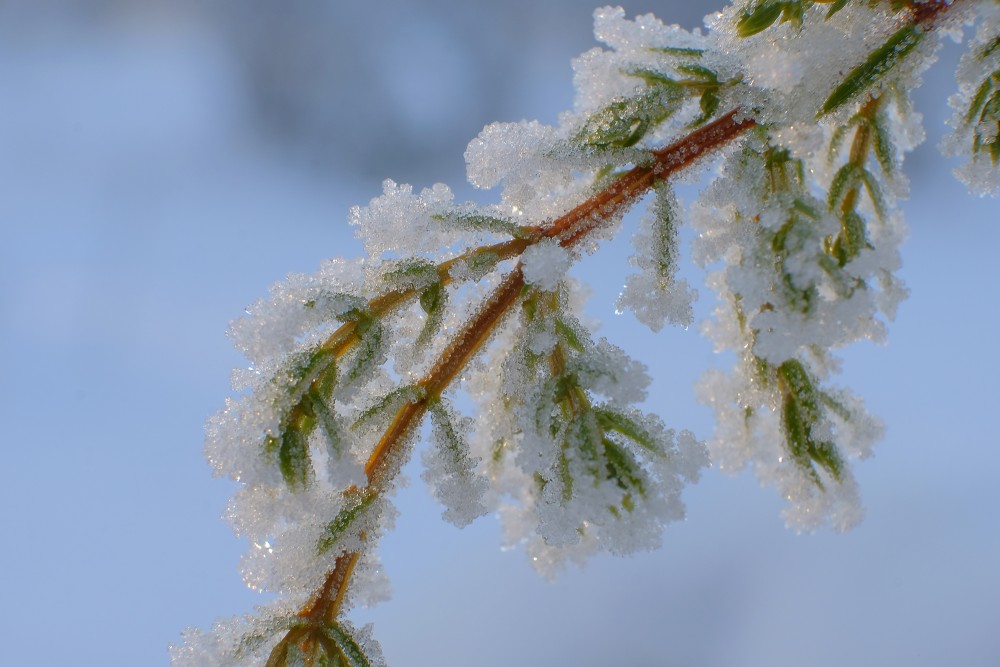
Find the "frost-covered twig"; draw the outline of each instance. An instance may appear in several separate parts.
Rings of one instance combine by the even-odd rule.
[[[542,572],[600,549],[621,554],[656,547],[663,525],[684,515],[680,492],[709,463],[735,471],[748,464],[789,501],[786,517],[795,527],[850,526],[861,516],[849,460],[867,455],[880,429],[853,394],[828,385],[837,363],[832,350],[862,338],[880,338],[906,290],[895,276],[902,225],[894,204],[906,189],[900,157],[923,137],[907,96],[935,55],[935,32],[979,20],[979,32],[962,66],[952,151],[972,154],[967,178],[977,190],[997,189],[999,12],[995,1],[753,0],[707,19],[708,34],[689,33],[646,16],[627,22],[620,9],[597,10],[595,32],[612,50],[591,50],[576,61],[577,106],[556,128],[529,123],[489,125],[467,150],[470,181],[483,188],[503,184],[502,202],[491,207],[457,203],[443,184],[420,192],[386,181],[384,194],[350,213],[369,249],[367,260],[329,262],[315,276],[292,276],[233,327],[234,337],[254,364],[235,384],[249,391],[211,420],[206,449],[214,466],[243,484],[231,507],[233,527],[255,545],[243,567],[248,584],[282,593],[261,615],[205,635],[193,630],[173,653],[177,664],[382,664],[378,643],[344,618],[349,606],[379,592],[375,546],[394,515],[389,496],[428,412],[432,435],[425,475],[451,522],[461,526],[498,508],[513,542],[523,542]],[[593,339],[576,314],[579,300],[565,269],[615,230],[623,213],[651,190],[655,196],[637,238],[636,268],[619,301],[652,328],[689,321],[694,290],[676,276],[677,228],[685,214],[672,192],[671,178],[712,156],[720,172],[689,213],[699,234],[692,251],[697,262],[718,268],[708,279],[723,303],[706,329],[719,346],[739,353],[732,373],[708,372],[698,392],[717,412],[717,432],[704,444],[634,407],[645,396],[645,369],[607,341]],[[459,383],[480,403],[476,421],[463,417],[450,401]]]

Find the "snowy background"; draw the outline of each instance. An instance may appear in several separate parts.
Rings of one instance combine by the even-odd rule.
[[[379,194],[383,177],[421,187],[443,180],[462,198],[493,198],[464,185],[464,145],[489,121],[534,118],[550,123],[572,103],[570,58],[593,46],[590,4],[576,0],[322,2],[318,0],[6,1],[0,5],[0,318],[2,442],[0,654],[5,665],[163,665],[182,628],[250,610],[261,598],[242,587],[236,567],[244,547],[219,518],[233,486],[213,478],[201,455],[202,425],[228,395],[230,369],[243,363],[224,335],[228,322],[287,272],[315,270],[323,257],[360,254],[345,212]],[[1000,438],[997,426],[1000,324],[995,256],[1000,240],[997,200],[968,197],[936,152],[958,50],[951,44],[917,96],[930,140],[906,161],[912,184],[903,275],[911,289],[885,349],[865,345],[846,351],[843,383],[863,395],[888,428],[875,457],[856,468],[868,511],[864,524],[848,534],[795,535],[782,527],[779,499],[746,473],[733,479],[712,471],[686,494],[688,521],[668,528],[662,550],[626,560],[602,557],[547,584],[533,572],[522,553],[500,551],[498,522],[488,516],[462,532],[443,522],[418,473],[397,500],[403,514],[380,550],[395,591],[392,601],[354,615],[358,622],[373,620],[390,665],[620,664],[625,665],[1000,665],[1000,482]],[[655,381],[648,405],[673,425],[710,433],[709,411],[693,401],[692,383],[707,365],[722,364],[695,330],[651,334],[629,316],[612,313],[630,249],[625,237],[584,262],[576,274],[594,286],[590,314],[604,322],[601,333],[649,364]],[[650,12],[693,29],[714,2],[624,2],[628,15]]]

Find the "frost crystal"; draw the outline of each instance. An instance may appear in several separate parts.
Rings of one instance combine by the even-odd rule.
[[[464,527],[487,512],[483,499],[487,489],[487,482],[477,474],[476,467],[480,459],[471,457],[465,435],[471,428],[471,420],[466,418],[458,419],[446,408],[440,405],[431,407],[431,416],[434,432],[434,445],[424,456],[425,471],[423,477],[428,483],[433,485],[435,496],[446,508],[443,514],[444,518],[459,527]]]
[[[668,186],[659,186],[649,214],[643,217],[639,231],[632,241],[637,253],[631,258],[631,263],[640,269],[640,273],[630,276],[618,300],[618,308],[633,310],[638,320],[658,332],[666,322],[687,327],[693,320],[692,304],[697,297],[697,292],[690,287],[686,280],[676,278],[679,251],[678,240],[679,204]]]
[[[522,255],[521,263],[526,283],[533,285],[543,291],[552,291],[558,286],[574,259],[568,249],[562,247],[557,241],[548,240],[539,243],[527,249]]]
[[[397,185],[392,179],[383,182],[383,195],[372,200],[367,208],[352,207],[349,217],[350,223],[358,227],[358,236],[363,240],[370,255],[377,258],[386,252],[404,248],[411,252],[436,252],[453,242],[442,233],[442,227],[434,223],[433,216],[445,212],[453,200],[452,191],[442,183],[426,189],[418,195],[413,193],[413,187],[407,184]]]
[[[966,183],[972,193],[995,195],[1000,185],[1000,62],[1000,21],[996,4],[978,3],[977,7],[985,20],[980,23],[975,37],[961,60],[957,70],[958,92],[948,100],[955,113],[948,123],[954,130],[943,142],[941,148],[947,155],[964,157],[968,160],[955,171],[956,176]]]

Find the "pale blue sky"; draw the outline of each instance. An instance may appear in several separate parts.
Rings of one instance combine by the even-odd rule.
[[[243,588],[236,566],[243,547],[220,517],[233,486],[212,476],[201,455],[202,425],[229,393],[229,369],[243,363],[225,336],[226,324],[288,271],[313,271],[323,258],[360,252],[346,221],[347,208],[379,194],[382,177],[423,186],[447,181],[463,199],[475,194],[464,184],[462,150],[486,121],[538,118],[549,123],[572,102],[570,57],[592,46],[589,5],[575,0],[470,6],[456,1],[363,3],[353,6],[315,2],[20,2],[0,5],[0,340],[7,359],[0,383],[3,424],[0,569],[4,574],[0,637],[4,665],[163,665],[182,628],[243,612],[261,598]],[[906,164],[913,185],[903,275],[911,289],[884,349],[866,344],[845,352],[844,383],[863,396],[888,427],[874,458],[856,468],[869,515],[849,534],[794,535],[780,523],[780,501],[746,474],[732,479],[711,471],[686,494],[688,521],[668,528],[662,550],[629,559],[602,557],[547,584],[534,573],[521,552],[500,552],[498,523],[488,516],[462,532],[443,522],[416,469],[397,502],[402,514],[380,550],[395,591],[392,600],[355,617],[373,621],[391,665],[621,664],[626,665],[1000,665],[1000,576],[998,390],[1000,324],[994,254],[1000,243],[997,201],[967,196],[936,151],[958,51],[952,44],[917,98],[931,137]],[[602,333],[651,366],[654,383],[648,405],[673,425],[708,435],[711,418],[693,399],[692,383],[706,366],[718,362],[696,330],[652,333],[612,310],[629,252],[625,237],[585,261],[578,274],[595,287],[590,313],[603,322]],[[627,3],[628,14],[649,11],[691,27],[714,3]]]

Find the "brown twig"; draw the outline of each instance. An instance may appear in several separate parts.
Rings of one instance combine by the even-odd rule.
[[[911,2],[907,4],[912,17],[912,22],[925,28],[932,28],[935,20],[944,13],[948,11],[953,5],[961,1],[957,0],[950,4],[944,0],[930,0],[926,2]]]

